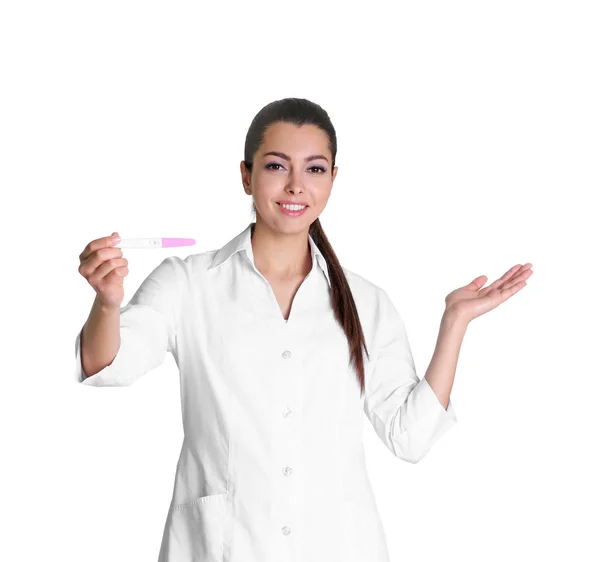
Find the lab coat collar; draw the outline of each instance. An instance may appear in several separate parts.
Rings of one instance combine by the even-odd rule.
[[[219,266],[235,253],[240,251],[245,250],[249,259],[253,264],[253,254],[251,240],[252,227],[256,223],[252,220],[244,230],[229,241],[215,253],[209,269]],[[331,285],[326,260],[310,234],[309,235],[309,244],[313,261],[316,259],[327,280],[330,287]]]

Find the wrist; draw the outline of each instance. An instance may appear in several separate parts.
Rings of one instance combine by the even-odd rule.
[[[444,310],[442,317],[442,324],[452,328],[461,328],[466,330],[469,323],[469,321],[465,316],[451,307]]]
[[[120,311],[120,305],[113,305],[106,303],[100,299],[100,297],[96,294],[95,300],[93,304],[94,308],[98,311],[105,314],[112,314]]]

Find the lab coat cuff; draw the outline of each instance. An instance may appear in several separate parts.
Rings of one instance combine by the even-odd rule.
[[[440,438],[447,431],[456,423],[457,419],[451,400],[450,399],[446,410],[424,376],[412,390],[407,402],[405,412],[408,416],[400,416],[401,436],[406,429],[408,442],[412,444],[410,448],[414,463],[420,460]]]
[[[93,386],[124,386],[124,381],[123,374],[126,370],[127,360],[123,343],[123,331],[121,331],[121,344],[120,348],[112,362],[101,370],[91,376],[86,376],[82,367],[81,350],[81,339],[83,327],[76,336],[75,347],[76,362],[75,371],[75,381],[82,384]]]
[[[425,377],[424,376],[412,391],[416,393],[416,397],[429,405],[431,403],[430,408],[433,414],[435,414],[440,417],[442,421],[457,421],[456,415],[452,403],[451,398],[449,398],[448,407],[445,409]]]

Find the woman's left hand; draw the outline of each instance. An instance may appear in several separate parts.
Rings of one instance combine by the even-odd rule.
[[[485,283],[487,278],[484,274],[476,278],[466,286],[456,289],[446,296],[446,313],[456,314],[462,321],[467,322],[495,308],[515,294],[526,285],[526,280],[532,275],[531,262],[524,265],[517,264],[510,269],[500,278],[487,287],[481,288]]]

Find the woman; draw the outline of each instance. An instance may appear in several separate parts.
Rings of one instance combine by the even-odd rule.
[[[366,414],[382,442],[399,458],[416,464],[456,421],[450,398],[460,344],[469,321],[497,306],[521,289],[532,272],[529,264],[514,267],[484,290],[485,275],[448,294],[435,353],[423,380],[417,377],[403,321],[384,290],[341,266],[318,221],[327,202],[336,176],[336,134],[325,110],[306,99],[287,98],[267,105],[256,115],[248,132],[241,172],[244,191],[252,197],[256,220],[221,248],[182,258],[168,257],[146,278],[128,304],[121,309],[127,262],[108,236],[93,241],[82,251],[79,270],[97,292],[92,311],[76,341],[77,380],[91,386],[127,386],[162,362],[168,350],[175,357],[180,373],[184,437],[159,555],[160,562],[277,562],[288,561],[389,562],[388,548],[366,469],[362,440],[362,413]]]

